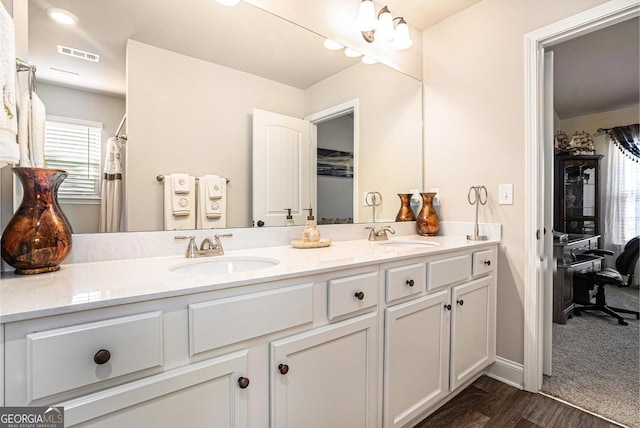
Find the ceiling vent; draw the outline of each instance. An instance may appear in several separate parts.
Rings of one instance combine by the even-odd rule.
[[[77,58],[83,59],[94,62],[98,63],[101,57],[97,54],[92,53],[69,47],[58,45],[57,46],[58,53],[65,55],[71,56]]]

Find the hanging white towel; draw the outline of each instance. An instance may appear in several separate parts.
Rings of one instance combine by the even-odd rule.
[[[13,20],[0,1],[0,117],[0,167],[10,164],[16,164],[19,160],[19,151],[16,139],[17,131],[17,122],[15,88],[16,65],[15,48],[15,33]]]
[[[201,229],[222,228],[226,227],[227,191],[227,183],[225,178],[216,176],[205,175],[199,178],[198,193],[198,209],[197,228]],[[219,188],[217,192],[218,195],[216,199],[212,199],[208,185],[209,177],[217,177],[218,186]]]
[[[222,198],[222,188],[221,181],[224,180],[226,183],[226,180],[220,178],[218,175],[206,175],[202,178],[206,179],[204,180],[208,197],[213,200]]]
[[[173,192],[176,194],[188,194],[190,190],[189,185],[189,175],[182,173],[171,174],[171,181],[173,188]]]
[[[112,137],[107,140],[107,154],[103,171],[99,228],[99,232],[120,232],[123,203],[123,186],[122,179],[123,165],[122,146],[116,138]]]
[[[35,92],[25,92],[22,98],[18,124],[18,139],[20,150],[20,166],[25,167],[44,167],[44,149],[45,127],[45,106]]]
[[[164,224],[165,230],[174,230],[195,229],[196,225],[195,195],[196,191],[195,178],[187,176],[187,193],[176,194],[173,184],[173,175],[167,175],[164,181]]]

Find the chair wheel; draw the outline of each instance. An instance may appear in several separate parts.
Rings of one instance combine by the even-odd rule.
[[[621,319],[619,319],[618,322],[621,325],[627,326],[628,324],[627,322]]]

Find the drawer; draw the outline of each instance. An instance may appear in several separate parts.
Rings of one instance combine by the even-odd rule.
[[[487,250],[479,251],[472,253],[472,275],[477,276],[492,272],[495,268],[496,264],[496,258],[495,251],[491,249]]]
[[[427,288],[429,291],[453,284],[465,281],[470,279],[471,267],[471,257],[467,254],[432,261],[428,263],[427,272]]]
[[[84,324],[40,332],[27,335],[27,393],[29,401],[85,386],[139,371],[163,365],[162,312],[154,312]],[[108,351],[109,356],[104,352],[99,355],[108,361],[100,362],[98,356],[98,351]]]
[[[189,340],[190,356],[206,351],[307,323],[312,322],[312,282],[295,286],[207,302],[198,303],[189,305]]]
[[[386,282],[385,286],[387,303],[397,299],[419,293],[425,290],[425,263],[415,263],[413,264],[386,269]]]
[[[378,298],[378,272],[367,273],[328,281],[328,318],[331,320],[337,317],[367,308],[376,306]]]

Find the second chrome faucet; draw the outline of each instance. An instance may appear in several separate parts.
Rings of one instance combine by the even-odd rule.
[[[211,238],[206,238],[201,242],[199,250],[195,241],[195,236],[176,236],[175,240],[184,240],[188,239],[189,241],[185,255],[186,258],[208,257],[213,256],[219,256],[224,254],[224,251],[220,237],[230,237],[234,236],[230,233],[228,234],[214,235],[213,242]]]

